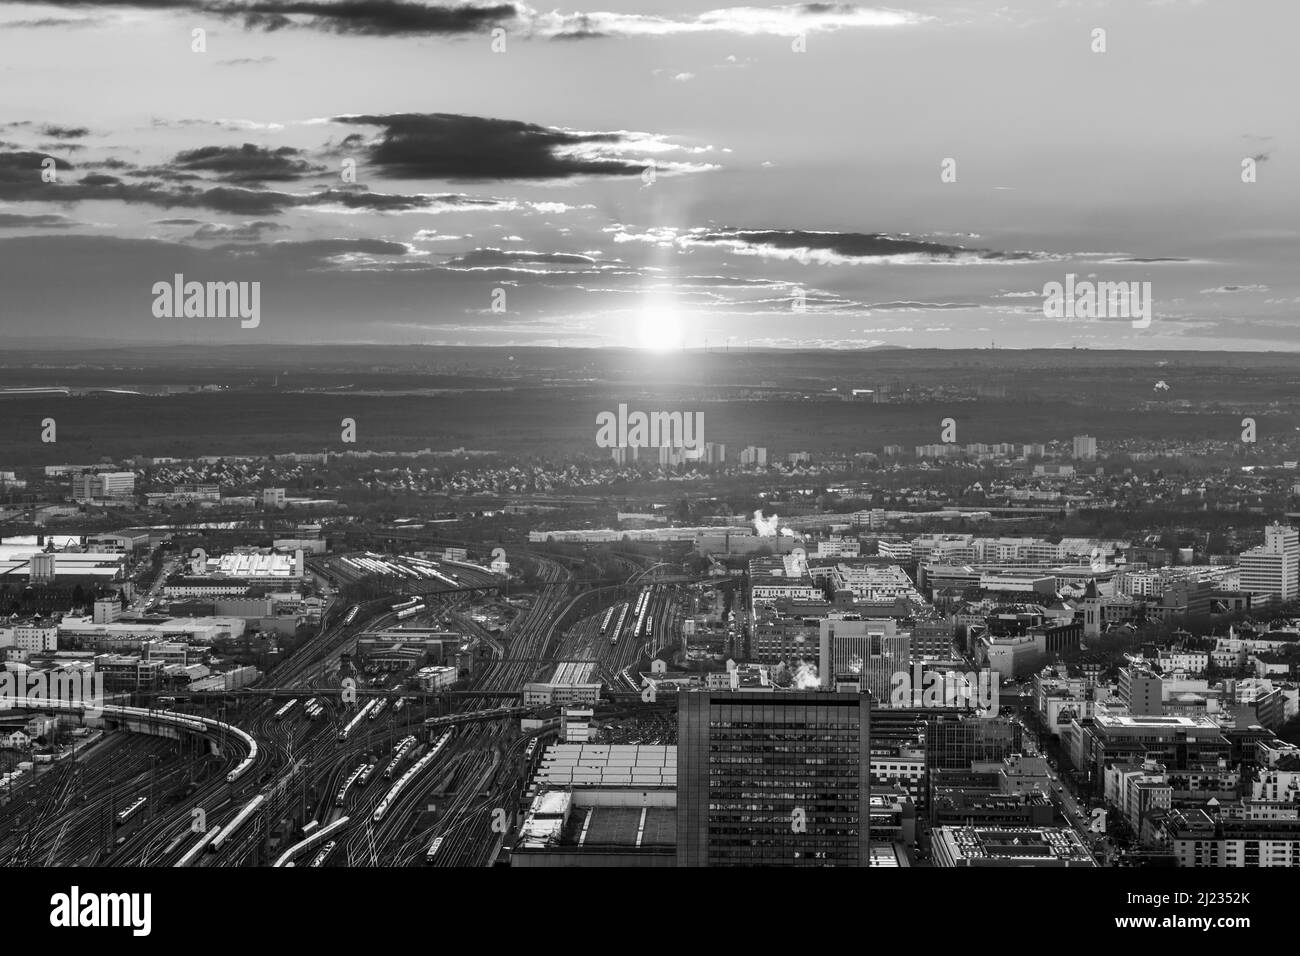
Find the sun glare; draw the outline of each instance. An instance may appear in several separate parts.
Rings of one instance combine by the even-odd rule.
[[[641,348],[653,351],[667,351],[681,347],[683,343],[683,326],[680,316],[674,311],[667,309],[658,309],[645,312],[639,319],[637,333],[638,343]]]

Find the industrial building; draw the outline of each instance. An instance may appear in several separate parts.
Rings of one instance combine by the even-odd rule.
[[[596,668],[596,663],[592,661],[568,661],[558,665],[551,681],[526,684],[523,691],[523,702],[525,706],[578,703],[593,704],[599,702],[602,682],[592,679]]]

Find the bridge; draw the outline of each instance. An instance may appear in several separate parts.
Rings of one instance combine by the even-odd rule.
[[[236,698],[286,699],[333,698],[340,697],[345,690],[343,686],[319,687],[300,686],[296,687],[247,687],[223,691],[167,692],[151,692],[140,697],[172,696],[179,701],[202,701]],[[443,698],[466,698],[481,697],[499,699],[518,698],[520,691],[467,690],[451,691],[446,690],[428,691],[369,688],[362,686],[359,681],[355,688],[347,688],[349,694],[354,694],[358,699],[385,698],[392,700],[403,698],[425,701]]]
[[[239,776],[256,760],[258,749],[256,741],[244,731],[230,724],[204,717],[148,708],[138,708],[89,700],[63,700],[56,697],[16,697],[11,704],[12,708],[71,712],[80,715],[84,724],[103,722],[107,726],[119,726],[129,731],[179,739],[183,733],[192,734],[205,741],[214,755],[220,756],[222,743],[227,740],[240,740],[249,754],[236,770],[234,776]]]
[[[435,728],[512,717],[522,716],[531,712],[535,709],[531,707],[502,707],[493,709],[454,714],[433,718],[429,718],[424,721],[425,728]]]

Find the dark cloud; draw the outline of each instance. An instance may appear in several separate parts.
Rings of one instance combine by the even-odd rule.
[[[95,18],[68,19],[64,18],[42,18],[33,20],[11,21],[5,23],[5,28],[41,28],[91,25],[100,22]]]
[[[169,10],[183,10],[226,18],[241,19],[247,28],[271,32],[297,25],[341,34],[385,36],[455,35],[484,32],[494,26],[517,17],[521,10],[510,3],[481,6],[466,4],[428,4],[398,0],[260,0],[256,2],[233,2],[229,0],[46,0],[45,6],[72,8],[94,7]],[[30,26],[40,21],[28,21]]]
[[[162,176],[153,181],[126,184],[115,176],[99,173],[89,174],[74,182],[43,183],[40,176],[44,154],[33,152],[0,153],[0,201],[59,202],[116,201],[131,205],[147,205],[167,209],[201,209],[241,216],[272,216],[292,208],[339,208],[380,212],[406,212],[422,210],[511,208],[508,200],[484,199],[456,194],[388,194],[371,192],[363,186],[325,188],[303,194],[230,186],[201,187],[192,185],[171,186],[160,180],[173,178]],[[65,161],[56,159],[56,169],[67,171],[74,168]]]
[[[380,141],[367,148],[368,162],[394,177],[416,179],[486,180],[567,178],[582,175],[640,175],[644,164],[597,156],[594,151],[626,144],[626,134],[573,132],[523,122],[454,114],[405,114],[346,116],[336,117],[336,122],[379,127],[383,130]]]
[[[407,255],[411,250],[403,243],[374,239],[325,239],[324,240],[282,241],[252,245],[238,245],[232,244],[214,247],[214,252],[231,254],[237,257],[252,256],[265,263],[283,263],[291,265],[312,265],[338,256],[352,254],[394,256]]]
[[[644,36],[659,37],[708,31],[747,35],[794,36],[808,31],[915,24],[931,18],[911,13],[849,4],[823,2],[756,7],[738,6],[670,16],[609,12],[567,13],[540,11],[512,2],[500,2],[489,6],[463,3],[405,2],[401,0],[175,0],[46,0],[46,6],[73,8],[94,7],[179,10],[242,21],[246,28],[272,32],[295,27],[360,36],[454,36],[484,33],[508,23],[521,37],[538,36],[569,40]]]
[[[39,130],[43,135],[51,137],[55,139],[72,139],[83,138],[89,134],[89,129],[84,127],[75,127],[52,125],[45,125]]]
[[[1104,261],[1115,263],[1169,263],[1190,262],[1191,260],[1187,258],[1175,257],[1126,257]]]
[[[81,168],[89,169],[98,168],[124,170],[134,168],[132,164],[116,158],[109,158],[102,160],[85,162],[81,164]]]
[[[0,228],[67,228],[78,223],[73,220],[59,214],[47,214],[29,215],[5,213],[0,213]]]
[[[313,0],[265,0],[249,4],[211,3],[202,6],[210,12],[231,16],[242,16],[247,27],[272,31],[293,25],[292,17],[306,18],[305,26],[345,34],[381,36],[453,35],[483,32],[517,16],[520,11],[511,3],[490,6],[454,5],[430,5],[389,0],[342,0],[338,2],[317,2]]]
[[[828,261],[881,260],[899,257],[931,262],[956,261],[1032,261],[1050,257],[1043,253],[978,249],[896,235],[784,230],[752,230],[728,228],[720,230],[694,230],[681,238],[685,245],[717,245],[729,247],[738,252],[792,258],[822,259]]]
[[[536,264],[567,265],[589,267],[597,264],[598,260],[587,255],[563,253],[548,253],[528,251],[507,251],[489,248],[476,250],[450,259],[444,264],[448,267],[469,268],[489,268],[523,264]]]
[[[48,189],[52,184],[42,182],[41,176],[45,161],[50,158],[54,158],[56,171],[71,171],[76,167],[60,157],[50,157],[47,153],[32,151],[13,151],[0,153],[0,198],[3,198],[3,186],[10,184],[21,184]]]
[[[174,164],[184,170],[216,173],[218,179],[227,182],[295,181],[324,169],[301,158],[301,151],[289,146],[272,149],[245,142],[241,147],[221,146],[204,147],[181,152],[173,159]]]
[[[265,220],[256,220],[237,225],[230,225],[218,223],[203,223],[189,238],[202,241],[210,240],[237,241],[258,241],[268,232],[285,230],[289,228],[281,224]],[[170,220],[175,223],[197,223],[197,220]]]

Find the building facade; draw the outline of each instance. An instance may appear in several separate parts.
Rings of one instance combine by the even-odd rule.
[[[743,692],[686,692],[678,698],[678,866],[866,866],[869,862],[869,828],[860,822],[870,820],[869,698],[865,695],[810,692],[759,694]]]

